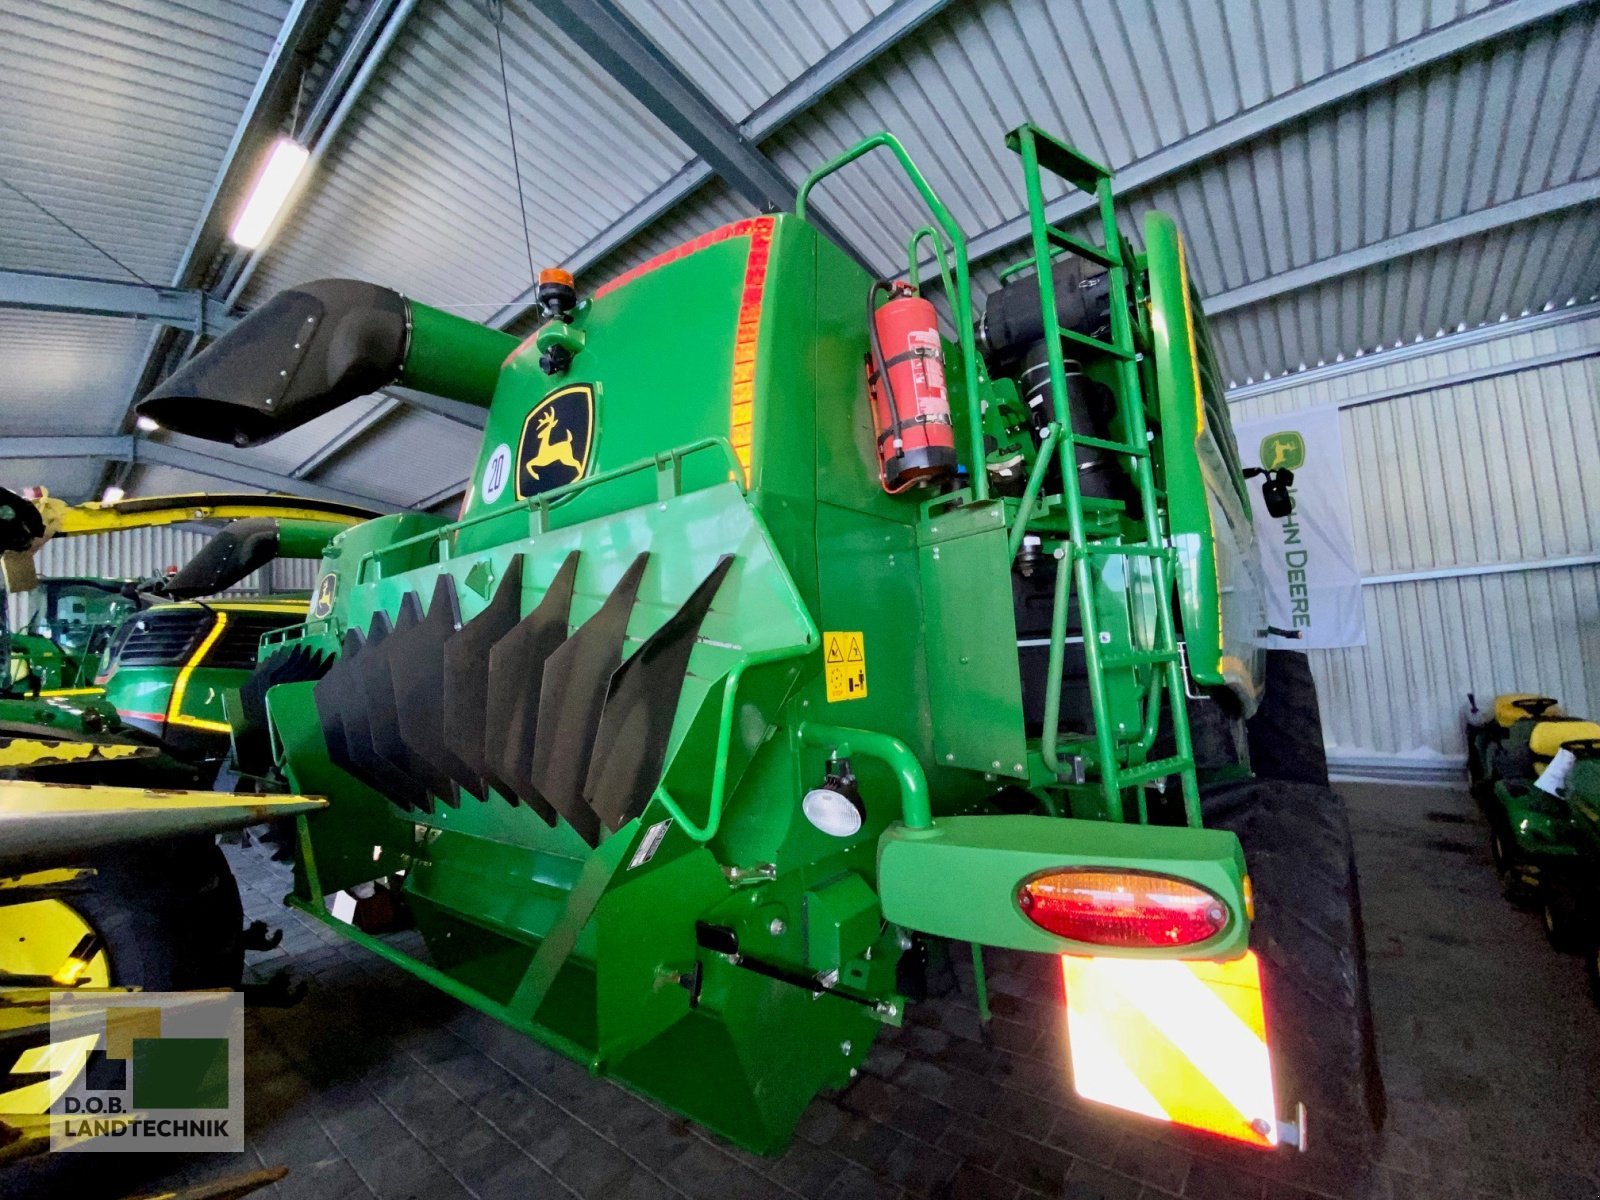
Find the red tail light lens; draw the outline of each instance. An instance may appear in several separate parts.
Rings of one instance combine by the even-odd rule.
[[[1227,907],[1214,894],[1187,881],[1157,874],[1089,868],[1067,868],[1031,877],[1019,886],[1017,900],[1023,914],[1037,926],[1059,936],[1090,944],[1112,947],[1179,947],[1203,943],[1223,931],[1228,923]]]

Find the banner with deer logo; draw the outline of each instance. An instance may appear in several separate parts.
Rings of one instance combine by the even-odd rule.
[[[1271,517],[1262,501],[1259,477],[1250,481],[1254,524],[1267,586],[1267,621],[1277,629],[1300,631],[1300,638],[1271,637],[1268,644],[1274,648],[1313,649],[1366,645],[1360,568],[1357,564],[1338,408],[1328,407],[1234,423],[1243,466],[1292,471],[1293,512],[1282,518]]]

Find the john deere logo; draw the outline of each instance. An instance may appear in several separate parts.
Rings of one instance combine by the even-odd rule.
[[[1286,431],[1272,434],[1263,439],[1260,446],[1260,465],[1267,470],[1299,470],[1305,461],[1305,446],[1303,438],[1298,432]]]
[[[337,577],[332,571],[322,575],[318,580],[310,609],[310,618],[320,620],[329,616],[333,609],[337,586]]]
[[[527,499],[582,479],[588,473],[593,441],[594,417],[594,392],[590,385],[576,385],[560,389],[548,396],[529,412],[522,431],[517,459],[516,492],[518,499]]]

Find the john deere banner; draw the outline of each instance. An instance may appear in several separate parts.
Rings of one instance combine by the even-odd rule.
[[[1338,410],[1332,407],[1238,422],[1235,427],[1243,465],[1293,471],[1293,512],[1275,520],[1262,502],[1258,478],[1251,481],[1254,518],[1268,589],[1268,621],[1275,628],[1301,631],[1300,639],[1271,638],[1273,647],[1308,649],[1364,645],[1366,641],[1360,572],[1356,564]]]

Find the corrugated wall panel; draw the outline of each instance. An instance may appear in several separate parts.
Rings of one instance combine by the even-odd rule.
[[[1533,688],[1559,696],[1576,713],[1600,712],[1600,565],[1541,566],[1552,560],[1600,556],[1600,317],[1522,333],[1510,325],[1505,336],[1341,374],[1252,396],[1232,406],[1236,419],[1322,407],[1477,371],[1498,372],[1489,377],[1342,408],[1341,422],[1358,564],[1363,572],[1368,645],[1312,653],[1330,750],[1347,759],[1387,758],[1454,763],[1462,751],[1458,714],[1464,695]],[[1522,368],[1540,356],[1593,350],[1558,363]],[[1448,577],[1385,581],[1380,577],[1432,571]],[[1536,564],[1535,569],[1472,573],[1505,564]]]

